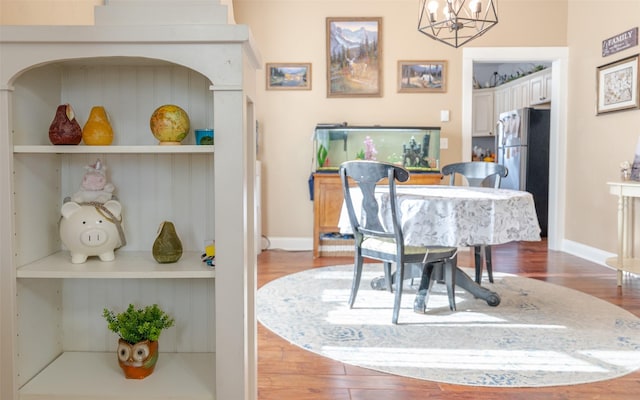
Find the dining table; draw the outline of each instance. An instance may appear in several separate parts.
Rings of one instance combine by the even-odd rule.
[[[419,246],[471,247],[481,245],[497,245],[517,241],[541,241],[541,231],[532,194],[525,191],[480,187],[433,185],[414,186],[404,185],[396,187],[396,203],[406,246]],[[484,300],[491,306],[497,306],[500,302],[499,294],[478,284],[456,265],[455,281],[457,286]],[[392,227],[391,205],[388,190],[380,189],[375,192],[379,203],[379,214],[384,227]],[[341,234],[353,234],[345,205],[343,205],[338,224]],[[424,309],[428,296],[428,289],[421,285],[414,303],[414,311],[419,312]],[[350,193],[352,197],[356,215],[362,214],[360,208],[362,196],[358,187],[351,189]]]

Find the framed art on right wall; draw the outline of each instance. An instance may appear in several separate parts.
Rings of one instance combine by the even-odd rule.
[[[597,115],[605,113],[639,108],[638,91],[638,53],[636,55],[597,67]]]

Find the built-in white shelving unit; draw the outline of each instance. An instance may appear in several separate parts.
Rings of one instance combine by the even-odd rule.
[[[255,222],[255,126],[254,115],[255,77],[260,61],[247,26],[221,23],[228,13],[218,0],[191,2],[159,1],[157,6],[117,0],[96,8],[96,26],[0,26],[0,272],[0,398],[9,400],[114,399],[254,399],[256,395],[256,327],[254,307],[256,246],[253,234]],[[114,262],[103,262],[94,257],[82,264],[73,264],[57,233],[63,199],[78,190],[86,166],[94,163],[98,158],[108,167],[107,175],[123,208],[123,223],[127,244],[117,251]],[[160,340],[160,357],[155,373],[142,381],[127,381],[118,367],[115,351],[118,337],[108,330],[102,315],[103,308],[124,310],[128,304],[158,304],[176,318],[176,326],[162,333]],[[111,146],[53,146],[48,141],[48,129],[58,104],[71,103],[81,127],[93,105],[105,106],[116,136]],[[149,119],[154,109],[163,104],[179,104],[190,116],[191,130],[203,127],[215,129],[215,146],[195,146],[192,132],[179,146],[159,146],[149,129]],[[158,264],[150,252],[161,221],[173,221],[184,248],[183,257],[175,264]],[[216,268],[208,267],[201,259],[205,241],[216,240]]]

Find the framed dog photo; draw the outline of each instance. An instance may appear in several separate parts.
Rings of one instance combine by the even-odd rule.
[[[266,63],[266,90],[311,90],[311,63]]]
[[[426,92],[439,93],[446,93],[447,61],[398,61],[398,92],[403,93],[422,93]]]
[[[597,67],[597,115],[605,113],[639,108],[638,91],[638,53],[636,55],[601,66]]]

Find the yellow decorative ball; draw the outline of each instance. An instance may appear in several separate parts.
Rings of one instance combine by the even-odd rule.
[[[189,132],[190,126],[190,121],[188,115],[183,109],[176,105],[167,104],[159,107],[154,111],[150,119],[150,128],[156,139],[158,139],[161,145],[178,145],[186,137]]]

